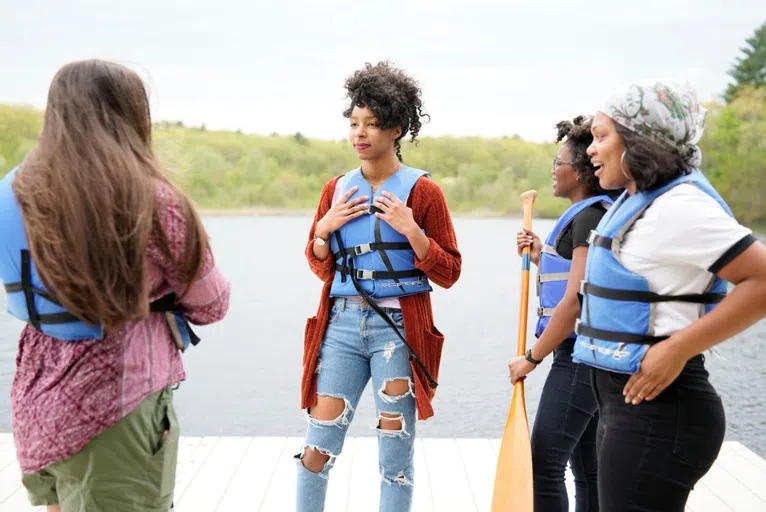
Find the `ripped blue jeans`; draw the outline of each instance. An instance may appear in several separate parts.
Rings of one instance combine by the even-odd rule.
[[[319,473],[308,470],[301,461],[302,455],[298,455],[297,512],[323,512],[330,471],[343,446],[346,433],[361,395],[368,382],[372,378],[378,415],[379,470],[381,475],[380,512],[408,512],[411,508],[414,478],[413,463],[416,411],[411,367],[407,348],[384,320],[365,302],[337,297],[334,302],[320,351],[317,372],[317,395],[339,398],[345,402],[345,408],[338,418],[325,421],[312,418],[308,410],[306,416],[308,427],[304,449],[314,449],[330,458]],[[405,380],[408,390],[396,397],[386,393],[387,383]],[[384,308],[400,330],[404,334],[401,310]],[[380,427],[381,420],[399,420],[393,424],[402,428],[384,429]],[[387,421],[386,426],[391,428],[393,422]]]

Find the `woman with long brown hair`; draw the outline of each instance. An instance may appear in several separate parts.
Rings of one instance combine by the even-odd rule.
[[[189,198],[170,182],[152,152],[152,128],[147,93],[139,76],[122,65],[98,60],[71,63],[60,69],[51,83],[40,141],[21,164],[0,182],[0,278],[7,288],[9,313],[27,323],[21,334],[11,395],[14,438],[25,485],[33,505],[47,505],[49,511],[168,511],[172,502],[179,429],[172,403],[172,388],[185,378],[180,352],[190,342],[198,342],[187,323],[208,324],[222,319],[228,310],[230,285],[215,265],[204,228]]]

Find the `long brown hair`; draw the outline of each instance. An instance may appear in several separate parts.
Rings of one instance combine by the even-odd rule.
[[[67,64],[58,71],[50,86],[42,131],[38,143],[22,164],[13,184],[16,197],[21,207],[32,258],[44,285],[68,311],[89,324],[101,323],[107,333],[114,333],[128,321],[143,318],[149,314],[146,256],[150,237],[155,234],[165,254],[172,257],[158,211],[164,206],[157,201],[157,186],[162,182],[178,195],[186,222],[186,241],[185,262],[175,262],[179,275],[189,285],[198,277],[208,246],[208,239],[201,222],[188,197],[170,182],[155,158],[151,146],[152,127],[147,94],[142,81],[136,73],[119,64],[98,60],[88,60]]]

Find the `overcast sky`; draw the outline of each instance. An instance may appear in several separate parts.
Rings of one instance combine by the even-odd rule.
[[[307,136],[336,139],[346,137],[346,123],[341,114],[344,107],[344,79],[365,62],[389,59],[412,74],[421,84],[425,106],[433,120],[421,130],[422,135],[468,135],[497,136],[518,134],[529,140],[551,140],[557,120],[592,111],[609,89],[642,77],[671,76],[694,81],[703,100],[713,99],[728,83],[727,71],[747,39],[766,18],[766,8],[761,0],[635,0],[631,2],[529,0],[525,1],[389,0],[382,1],[142,0],[119,1],[99,0],[0,0],[0,103],[26,103],[44,108],[49,81],[59,67],[70,60],[92,57],[115,59],[138,70],[148,83],[155,120],[182,120],[188,124],[265,134],[301,132]]]

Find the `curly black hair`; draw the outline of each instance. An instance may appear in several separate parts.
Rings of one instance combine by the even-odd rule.
[[[618,123],[615,123],[617,133],[622,137],[625,151],[624,161],[634,180],[638,191],[644,191],[663,186],[676,178],[690,173],[692,169],[679,152],[669,149],[646,137],[639,135]]]
[[[378,118],[383,129],[400,127],[402,132],[395,142],[396,156],[402,161],[400,140],[409,132],[411,136],[411,142],[415,142],[421,127],[421,117],[427,117],[430,121],[430,116],[422,112],[421,90],[415,80],[407,75],[403,71],[392,66],[390,62],[384,61],[374,65],[366,63],[364,68],[357,71],[345,81],[346,97],[350,99],[350,104],[343,114],[346,119],[350,117],[354,107],[366,107],[373,111]]]
[[[556,144],[566,138],[565,144],[569,146],[572,156],[572,162],[580,181],[584,183],[593,195],[601,195],[607,193],[600,187],[598,177],[595,176],[596,169],[591,162],[589,157],[586,152],[593,141],[593,136],[590,130],[591,119],[581,115],[574,118],[571,122],[566,120],[557,123],[556,127],[558,131],[557,135]]]

